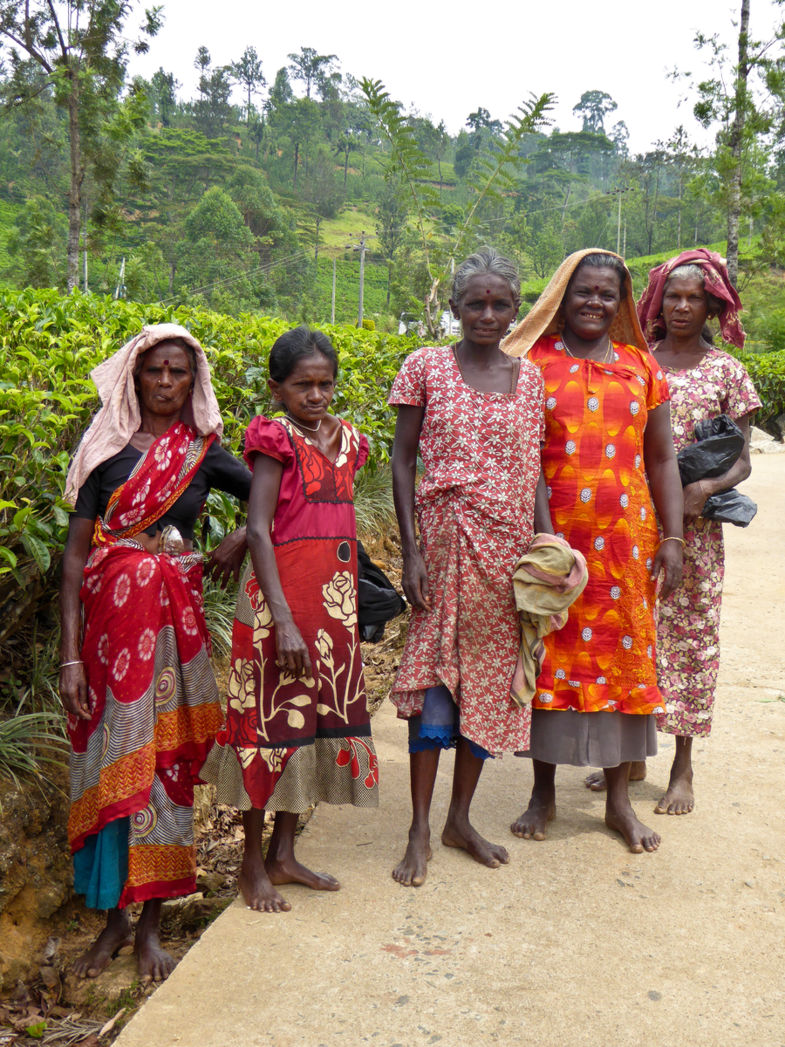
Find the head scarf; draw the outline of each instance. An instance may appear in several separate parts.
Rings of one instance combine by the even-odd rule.
[[[507,354],[516,357],[525,355],[541,336],[558,333],[561,329],[560,308],[570,280],[586,256],[594,254],[606,254],[623,261],[618,254],[598,248],[592,248],[574,252],[563,261],[530,311],[505,340],[502,347]],[[630,274],[627,269],[626,291],[622,297],[619,310],[609,330],[610,338],[616,342],[634,345],[645,351],[648,347],[638,322]]]
[[[682,265],[694,264],[703,271],[705,290],[722,303],[719,318],[722,339],[740,349],[744,346],[745,334],[737,314],[742,309],[739,297],[729,278],[725,262],[716,252],[702,248],[686,251],[650,270],[648,284],[638,304],[638,316],[647,337],[653,344],[665,335],[665,325],[662,316],[662,301],[666,283],[673,270]]]
[[[97,388],[102,405],[82,439],[71,462],[66,481],[65,500],[74,505],[80,488],[94,468],[124,448],[141,425],[141,414],[134,379],[134,372],[138,358],[159,343],[176,338],[181,339],[193,349],[196,357],[196,371],[193,390],[183,409],[181,420],[194,428],[199,435],[214,433],[220,438],[223,428],[218,403],[212,387],[208,362],[202,347],[188,330],[178,324],[166,323],[147,326],[110,357],[93,369],[91,376]]]

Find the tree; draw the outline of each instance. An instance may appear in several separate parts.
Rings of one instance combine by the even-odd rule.
[[[392,270],[396,255],[403,243],[406,235],[408,216],[408,211],[401,184],[391,178],[386,184],[376,209],[376,233],[383,256],[387,263],[388,273],[386,299],[386,306],[389,310],[390,303]]]
[[[200,97],[193,105],[197,125],[209,136],[215,137],[223,133],[226,124],[232,114],[230,69],[225,65],[204,73],[199,80]]]
[[[51,201],[37,194],[27,201],[17,217],[16,224],[8,239],[8,250],[15,260],[18,276],[23,284],[38,288],[57,286],[62,278],[62,256],[58,250],[57,244],[63,232],[61,225],[64,221],[62,215],[57,214]]]
[[[301,47],[299,54],[291,53],[287,56],[290,60],[289,71],[294,79],[304,82],[306,86],[306,98],[310,100],[312,87],[328,77],[332,63],[338,59],[336,55],[320,55],[311,47]]]
[[[175,79],[174,74],[165,72],[163,68],[159,67],[150,80],[151,92],[151,101],[154,114],[158,116],[162,126],[167,127],[171,126],[171,119],[177,108],[176,92],[182,85]]]
[[[579,101],[573,108],[573,113],[582,117],[583,122],[582,131],[597,134],[605,134],[604,122],[605,116],[617,109],[617,104],[607,92],[592,90],[583,93]]]
[[[266,84],[266,79],[262,72],[262,64],[254,47],[247,47],[238,61],[231,64],[231,72],[238,83],[242,84],[246,92],[246,124],[250,127],[252,110],[252,97],[260,91]]]
[[[70,168],[68,204],[67,282],[69,290],[78,284],[78,257],[83,218],[83,187],[88,167],[100,149],[102,131],[117,112],[124,82],[128,51],[126,23],[136,5],[133,0],[5,0],[0,0],[0,36],[9,52],[17,103],[28,102],[31,97],[25,69],[31,63],[45,72],[47,85],[53,89],[55,102],[67,115]],[[161,28],[160,7],[146,11],[139,38],[131,46],[136,54],[148,50],[148,40]],[[127,136],[114,140],[116,158],[128,140]]]

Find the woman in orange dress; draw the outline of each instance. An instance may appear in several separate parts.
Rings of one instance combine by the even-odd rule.
[[[530,748],[526,754],[533,760],[534,786],[528,808],[511,827],[514,835],[541,840],[555,812],[555,771],[557,763],[603,767],[607,784],[605,823],[621,834],[632,852],[655,851],[661,838],[638,820],[629,802],[628,781],[630,763],[656,751],[656,714],[664,706],[656,680],[654,607],[659,576],[664,594],[679,585],[682,559],[682,495],[671,435],[667,382],[646,347],[637,319],[629,274],[621,257],[591,249],[575,253],[564,262],[533,309],[505,343],[505,350],[516,357],[524,354],[541,368],[545,383],[545,437],[543,466],[554,530],[586,557],[589,574],[587,587],[571,609],[566,626],[545,638],[546,657],[533,704]],[[663,530],[659,536],[655,508]]]

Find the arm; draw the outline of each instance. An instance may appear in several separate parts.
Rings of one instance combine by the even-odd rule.
[[[64,708],[70,715],[89,720],[91,716],[85,669],[80,659],[81,637],[81,610],[80,593],[84,569],[91,548],[94,520],[70,516],[68,536],[63,554],[60,593],[60,614],[61,628],[60,663],[74,663],[60,668],[59,691]]]
[[[644,438],[644,463],[653,500],[663,528],[663,537],[683,538],[683,497],[673,443],[670,419],[670,406],[668,402],[664,402],[649,412]],[[663,541],[655,554],[651,577],[656,579],[662,570],[665,574],[660,595],[666,597],[681,584],[683,547],[680,541]]]
[[[414,511],[414,496],[417,455],[420,433],[425,410],[424,406],[399,405],[391,462],[393,478],[393,495],[402,545],[403,564],[402,584],[406,598],[412,606],[420,610],[431,610],[426,567],[416,543]]]
[[[685,487],[683,492],[684,500],[684,516],[688,521],[700,516],[706,501],[711,495],[734,487],[748,477],[751,471],[749,442],[750,438],[750,422],[753,411],[735,420],[744,435],[744,446],[738,459],[729,470],[717,477],[705,478]]]
[[[539,476],[535,498],[534,519],[534,532],[539,533],[555,534],[551,518],[548,498],[544,475],[541,471]]]
[[[247,547],[245,526],[241,526],[225,536],[219,545],[207,554],[205,565],[206,573],[224,589],[231,578],[238,582]],[[242,502],[248,502],[251,480],[251,473],[247,466],[224,448],[214,445],[211,450],[214,463],[211,473],[211,486],[234,496]]]
[[[312,671],[308,649],[294,621],[282,588],[271,537],[271,528],[278,498],[283,467],[281,462],[259,452],[255,457],[249,500],[246,535],[256,578],[270,609],[274,624],[279,668],[287,669],[296,676],[310,676]]]

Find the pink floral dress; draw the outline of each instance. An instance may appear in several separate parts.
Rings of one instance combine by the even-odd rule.
[[[531,709],[518,707],[510,698],[510,686],[521,639],[511,579],[516,563],[531,542],[536,487],[540,472],[540,443],[543,432],[543,381],[538,368],[522,359],[516,389],[509,394],[477,391],[464,381],[452,347],[425,347],[408,357],[394,382],[389,403],[426,407],[418,446],[426,472],[417,488],[415,503],[423,556],[427,568],[433,610],[412,612],[407,641],[391,697],[402,719],[421,714],[426,688],[446,685],[460,709],[460,734],[491,753],[528,748]]]
[[[724,569],[723,525],[718,522],[700,518],[684,526],[685,543],[682,586],[659,604],[657,639],[658,682],[666,705],[666,713],[658,718],[659,731],[685,736],[706,736],[710,734],[719,661],[719,628]],[[711,349],[696,368],[685,370],[666,369],[671,397],[671,418],[676,452],[694,441],[693,429],[697,421],[725,413],[737,419],[758,408],[760,401],[749,376],[740,361],[720,350]]]

